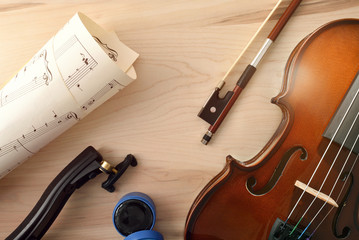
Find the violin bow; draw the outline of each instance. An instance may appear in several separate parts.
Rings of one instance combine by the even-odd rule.
[[[224,79],[219,83],[198,114],[198,116],[210,124],[210,126],[204,135],[201,141],[203,144],[207,145],[235,102],[240,94],[254,74],[258,65],[271,45],[276,39],[302,0],[292,0],[266,39],[262,47],[249,65],[245,69],[236,84],[236,85],[232,91],[228,91],[223,98],[219,98],[219,93],[225,83]],[[239,60],[257,36],[263,27],[278,7],[282,1],[279,0],[273,9],[248,43],[245,48],[223,78],[226,79],[228,75],[233,69]]]

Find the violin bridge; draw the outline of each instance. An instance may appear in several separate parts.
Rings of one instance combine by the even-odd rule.
[[[318,196],[316,197],[322,200],[322,201],[326,202],[331,205],[335,207],[338,207],[338,205],[335,201],[334,199],[327,195],[312,188],[301,182],[297,180],[295,183],[295,186],[303,190],[304,192],[304,190],[308,193],[314,196]]]

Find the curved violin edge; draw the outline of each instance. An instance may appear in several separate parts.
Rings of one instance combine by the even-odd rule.
[[[287,61],[283,79],[283,83],[279,94],[271,99],[271,103],[277,105],[281,109],[282,113],[282,118],[280,123],[278,127],[272,136],[263,148],[252,158],[246,161],[240,161],[230,155],[226,158],[235,161],[240,169],[246,171],[251,171],[256,169],[260,167],[276,152],[278,148],[285,139],[289,132],[293,121],[291,117],[294,115],[294,112],[289,104],[285,100],[285,98],[290,91],[290,79],[293,72],[293,65],[295,61],[297,53],[303,45],[307,37],[299,42],[291,53]]]
[[[226,160],[226,163],[224,168],[213,178],[206,185],[197,196],[193,203],[192,204],[187,216],[185,225],[185,229],[184,236],[185,234],[185,239],[191,239],[188,237],[191,233],[191,229],[195,224],[196,217],[193,216],[197,215],[201,210],[201,206],[202,207],[200,203],[206,202],[204,198],[209,197],[209,192],[212,191],[214,186],[218,186],[219,183],[223,181],[229,176],[232,171],[233,167],[234,159],[228,156]]]
[[[251,171],[257,169],[263,165],[269,159],[274,155],[281,144],[285,139],[289,132],[292,124],[291,116],[294,117],[294,112],[291,108],[290,104],[286,101],[286,97],[292,90],[290,86],[291,84],[290,80],[292,75],[295,74],[293,66],[295,66],[299,56],[296,54],[304,49],[307,45],[308,40],[312,39],[312,36],[320,33],[320,31],[325,30],[327,26],[331,25],[345,21],[358,21],[358,19],[352,18],[345,19],[340,19],[329,22],[321,26],[308,35],[299,42],[291,53],[287,61],[283,78],[283,83],[279,94],[271,99],[271,103],[277,105],[281,110],[283,115],[280,123],[278,127],[270,139],[262,149],[252,158],[246,161],[241,161],[230,155],[226,157],[235,161],[240,169],[244,171]]]

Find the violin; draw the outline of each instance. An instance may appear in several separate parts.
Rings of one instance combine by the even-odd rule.
[[[245,162],[241,162],[227,155],[225,168],[208,183],[196,198],[188,214],[185,227],[185,239],[190,240],[204,239],[209,240],[292,240],[296,239],[331,240],[342,239],[355,240],[359,239],[359,169],[356,165],[358,161],[359,141],[359,19],[345,19],[334,21],[326,24],[304,38],[293,50],[286,64],[282,90],[272,100],[282,111],[282,119],[275,133],[261,151],[251,159]]]

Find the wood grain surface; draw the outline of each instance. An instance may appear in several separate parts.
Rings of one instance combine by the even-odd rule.
[[[75,192],[43,239],[122,239],[113,226],[111,216],[114,207],[122,195],[134,191],[140,191],[152,196],[157,208],[157,219],[155,230],[160,231],[166,239],[182,239],[186,215],[194,199],[209,180],[223,168],[226,156],[230,154],[243,162],[250,159],[264,146],[276,129],[281,118],[281,111],[269,102],[280,90],[285,63],[291,51],[301,39],[324,23],[341,18],[359,18],[359,2],[355,0],[304,0],[288,23],[259,67],[254,77],[243,92],[208,146],[202,145],[200,141],[209,125],[196,116],[213,89],[222,78],[275,4],[276,0],[216,0],[208,1],[170,0],[74,1],[34,1],[0,1],[0,86],[10,79],[77,11],[81,11],[107,30],[114,30],[124,43],[139,53],[140,57],[135,63],[138,79],[132,83],[80,122],[44,148],[0,181],[0,239],[4,239],[15,229],[28,214],[52,179],[76,156],[88,145],[94,146],[109,161],[115,164],[130,152],[137,157],[139,164],[136,168],[129,169],[117,183],[115,192],[111,194],[99,187],[106,177],[100,175]],[[268,24],[227,80],[225,90],[232,89],[241,71],[250,61],[265,37],[288,3],[286,0],[283,5]]]

